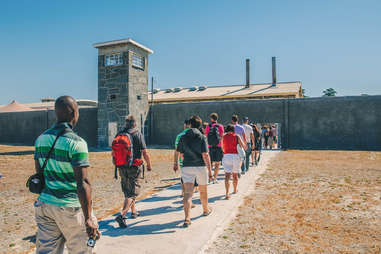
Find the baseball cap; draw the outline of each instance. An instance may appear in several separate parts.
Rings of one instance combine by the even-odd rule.
[[[243,118],[244,121],[246,121],[250,119],[246,116],[244,117]]]

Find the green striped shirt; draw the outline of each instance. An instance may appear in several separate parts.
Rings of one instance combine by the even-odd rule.
[[[42,166],[53,143],[58,133],[64,129],[70,129],[59,137],[44,170],[45,186],[41,194],[38,199],[43,202],[58,206],[75,207],[80,207],[80,204],[77,193],[77,187],[73,167],[84,167],[89,166],[87,143],[80,137],[71,130],[73,128],[67,123],[56,123],[36,139],[34,158]]]

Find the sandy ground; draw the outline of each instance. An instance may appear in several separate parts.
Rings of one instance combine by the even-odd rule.
[[[28,192],[25,186],[26,179],[34,172],[34,167],[33,154],[34,148],[29,146],[12,146],[0,145],[0,173],[4,176],[0,181],[0,234],[1,238],[0,245],[0,253],[27,253],[34,245],[36,227],[35,225],[33,203],[37,196]],[[111,162],[110,152],[91,152],[89,156],[91,165],[90,172],[91,182],[93,186],[93,192],[94,208],[96,215],[100,219],[115,213],[119,211],[122,204],[123,196],[120,186],[120,182],[113,179],[114,173],[114,168]],[[178,176],[173,173],[172,169],[167,166],[171,163],[173,151],[161,149],[151,149],[150,152],[153,163],[153,172],[146,172],[142,187],[142,193],[141,198],[157,190],[159,190],[175,183]]]
[[[206,253],[381,253],[381,152],[323,151],[289,151],[280,153],[270,164],[268,169],[258,181],[255,191],[246,197],[235,219],[208,249]]]

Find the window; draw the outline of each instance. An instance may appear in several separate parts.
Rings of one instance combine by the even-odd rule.
[[[134,53],[132,56],[132,66],[142,69],[144,69],[144,57],[138,55]]]
[[[114,54],[105,56],[105,66],[110,66],[119,65],[123,64],[123,60],[122,55],[121,53],[117,54]]]

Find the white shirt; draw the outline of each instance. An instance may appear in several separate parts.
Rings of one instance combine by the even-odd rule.
[[[246,138],[246,142],[249,143],[251,142],[251,135],[249,134],[253,133],[253,130],[251,126],[247,124],[243,124],[242,126],[244,129]]]

